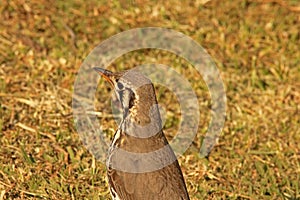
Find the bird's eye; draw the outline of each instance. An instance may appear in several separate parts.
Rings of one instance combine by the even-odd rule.
[[[122,83],[118,82],[117,81],[117,86],[119,90],[122,90],[124,87]]]

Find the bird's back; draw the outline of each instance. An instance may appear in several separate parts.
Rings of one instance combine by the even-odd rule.
[[[144,146],[143,150],[147,149],[147,144],[151,150],[152,143],[156,143],[155,147],[164,147],[170,149],[153,154],[148,155],[148,160],[150,165],[156,162],[160,165],[159,161],[164,159],[172,162],[168,164],[168,165],[150,172],[142,172],[148,167],[145,167],[144,157],[139,157],[119,156],[116,161],[119,166],[126,168],[125,166],[129,165],[131,171],[135,170],[132,168],[141,168],[141,171],[131,172],[127,172],[124,170],[119,170],[108,166],[108,179],[110,186],[110,188],[113,199],[130,200],[177,200],[187,200],[189,199],[183,176],[177,160],[172,150],[169,146],[163,134],[156,138],[144,139],[144,143],[140,141],[136,146],[136,150],[141,149],[138,145]],[[114,158],[114,150],[111,150],[110,155],[111,163]],[[133,147],[133,145],[129,145],[127,144],[126,147]],[[129,151],[135,149],[125,149]],[[127,143],[130,143],[129,139]],[[153,151],[157,150],[152,149]]]
[[[177,161],[168,166],[160,170],[152,172],[142,173],[131,173],[114,170],[108,171],[108,177],[111,188],[111,192],[113,199],[130,200],[189,200],[183,179],[182,174],[178,167],[179,167]]]

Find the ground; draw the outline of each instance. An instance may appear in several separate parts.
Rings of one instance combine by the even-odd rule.
[[[201,118],[197,135],[189,149],[179,159],[191,199],[300,199],[300,36],[300,4],[298,0],[285,0],[179,1],[144,0],[128,1],[53,1],[2,0],[0,4],[0,146],[0,199],[109,199],[110,197],[105,175],[105,165],[94,158],[87,150],[81,141],[74,125],[72,110],[72,100],[73,86],[79,67],[91,50],[101,42],[113,35],[129,29],[141,27],[165,27],[184,33],[202,45],[212,57],[220,72],[226,90],[227,100],[226,121],[218,143],[213,149],[208,158],[200,158],[199,152],[201,141],[209,125],[211,104],[208,90],[204,82],[187,61],[171,53],[159,50],[140,50],[124,55],[114,62],[109,68],[114,71],[131,68],[142,63],[162,63],[172,67],[189,80],[198,97],[201,113]],[[100,94],[95,108],[102,114],[98,116],[108,141],[117,126],[111,116],[110,102],[111,92],[107,83],[99,82]],[[158,100],[167,110],[167,119],[164,129],[169,139],[176,133],[180,116],[177,103],[171,92],[156,85]]]

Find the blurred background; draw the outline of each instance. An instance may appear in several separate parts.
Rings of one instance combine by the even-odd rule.
[[[199,100],[201,115],[198,133],[188,151],[179,159],[191,199],[300,199],[300,25],[300,2],[296,0],[244,0],[222,1],[213,0],[179,1],[142,0],[120,1],[74,1],[1,0],[0,5],[0,173],[0,199],[110,199],[108,187],[105,176],[105,165],[95,160],[82,144],[74,126],[71,106],[73,87],[77,72],[84,59],[99,43],[113,35],[136,27],[161,27],[173,29],[189,36],[203,46],[212,57],[219,69],[226,89],[227,99],[227,118],[221,137],[208,158],[200,158],[199,153],[202,138],[206,131],[210,120],[210,97],[206,86],[201,78],[187,61],[168,52],[157,50],[141,50],[132,52],[119,58],[108,68],[114,71],[129,69],[141,63],[161,63],[172,67],[190,81]],[[111,115],[111,90],[108,84],[100,80],[99,87],[100,92],[96,106],[105,137],[110,140],[117,126]],[[168,89],[155,86],[159,102],[164,106],[167,118],[164,128],[169,140],[176,134],[180,112],[176,99]]]

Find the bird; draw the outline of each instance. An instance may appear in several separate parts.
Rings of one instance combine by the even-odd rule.
[[[170,146],[162,129],[162,122],[155,93],[154,87],[151,81],[139,71],[133,69],[116,72],[94,66],[94,70],[102,77],[109,82],[114,91],[121,106],[121,111],[122,118],[114,135],[108,150],[106,162],[108,184],[111,196],[113,200],[189,200],[189,196],[182,171],[174,152]]]

